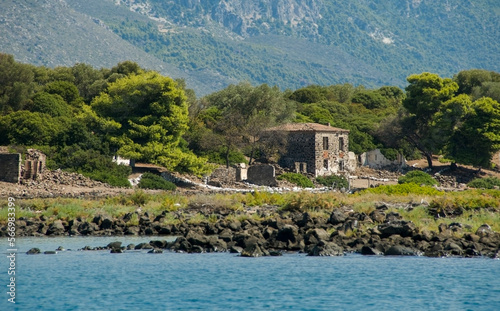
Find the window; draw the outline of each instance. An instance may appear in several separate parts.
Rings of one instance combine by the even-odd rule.
[[[327,170],[329,169],[329,163],[328,159],[326,159],[323,161],[324,169]]]
[[[339,161],[339,171],[344,171],[344,161]]]
[[[344,137],[339,137],[339,151],[344,151]]]
[[[300,164],[300,172],[303,173],[307,173],[307,164],[303,162],[301,163]]]
[[[323,137],[323,150],[328,150],[328,148],[329,142],[328,137]]]

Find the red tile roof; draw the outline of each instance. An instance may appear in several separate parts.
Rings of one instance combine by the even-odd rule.
[[[267,129],[270,131],[276,131],[297,132],[301,131],[324,132],[349,132],[349,130],[333,127],[316,123],[289,123],[278,126]]]

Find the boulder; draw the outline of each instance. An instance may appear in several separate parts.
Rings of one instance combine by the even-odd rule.
[[[292,225],[284,225],[278,232],[276,238],[276,240],[280,241],[285,242],[289,241],[293,243],[297,242],[300,238],[299,237],[298,229],[296,226]]]
[[[384,253],[384,255],[389,256],[416,256],[418,255],[418,251],[412,248],[407,247],[402,245],[394,245],[387,249]]]
[[[245,257],[259,257],[269,255],[262,251],[262,250],[259,245],[255,244],[253,245],[251,245],[246,248],[241,252],[240,256]]]
[[[147,243],[139,243],[139,244],[135,246],[135,250],[146,249],[152,249],[154,248],[151,244]]]
[[[39,248],[32,248],[26,252],[26,254],[31,255],[36,254],[40,254],[41,252]]]
[[[363,246],[361,249],[361,254],[364,255],[384,255],[384,253],[376,248],[367,246]]]
[[[491,228],[488,224],[483,224],[477,229],[476,234],[477,236],[482,237],[488,236],[493,233],[492,229]]]
[[[65,228],[61,220],[55,220],[49,227],[47,230],[46,234],[49,235],[59,235],[64,234],[65,230]]]
[[[118,249],[121,248],[122,242],[118,241],[114,241],[116,242],[110,242],[107,246],[107,248],[112,249],[116,249],[114,248]]]
[[[337,209],[335,209],[331,214],[328,220],[328,223],[335,225],[342,223],[344,223],[347,217],[343,212]]]
[[[316,229],[311,229],[307,231],[304,238],[305,238],[305,243],[308,244],[316,244],[320,242],[318,241],[327,241],[329,240],[330,236],[326,230],[322,229],[314,228]]]
[[[332,242],[319,242],[318,244],[313,247],[311,251],[308,252],[308,256],[343,256],[344,252],[343,248]]]
[[[402,220],[398,221],[394,221],[382,224],[377,227],[383,239],[392,235],[399,235],[402,237],[411,237],[416,233],[417,229],[415,225],[410,221],[404,221]]]
[[[155,249],[151,249],[151,250],[147,252],[150,253],[156,254],[163,253],[163,250],[157,248],[153,248]]]

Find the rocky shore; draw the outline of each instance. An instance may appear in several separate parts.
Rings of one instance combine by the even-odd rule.
[[[368,215],[347,209],[335,209],[328,218],[313,217],[308,213],[281,213],[271,210],[267,216],[258,221],[251,217],[247,217],[241,221],[224,213],[207,212],[211,221],[194,222],[179,216],[177,223],[171,224],[165,220],[166,212],[156,215],[138,212],[130,213],[116,219],[105,216],[97,216],[92,219],[75,219],[68,221],[55,220],[51,223],[43,217],[35,219],[17,219],[17,236],[51,236],[74,235],[116,236],[118,241],[123,237],[133,235],[158,236],[159,238],[144,244],[122,246],[121,242],[99,247],[96,249],[108,249],[112,252],[119,253],[129,249],[150,249],[150,253],[166,250],[191,253],[216,252],[233,252],[245,257],[274,256],[287,252],[302,252],[312,256],[339,256],[349,253],[359,253],[365,255],[389,255],[443,257],[451,256],[500,258],[500,233],[492,231],[488,225],[483,225],[474,233],[469,232],[461,223],[441,224],[438,232],[418,229],[412,222],[403,220],[398,213],[387,211],[387,205],[381,204]],[[178,237],[172,242],[162,241],[161,236],[173,236]],[[7,236],[6,228],[2,228],[0,236]],[[130,223],[131,218],[138,220],[134,225]],[[37,253],[35,248],[31,253]]]

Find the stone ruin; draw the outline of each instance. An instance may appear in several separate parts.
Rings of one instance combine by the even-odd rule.
[[[46,167],[46,155],[40,151],[35,149],[28,149],[27,151],[26,158],[22,175],[24,179],[38,179],[43,173]]]
[[[22,167],[22,157],[20,153],[8,153],[7,149],[2,147],[0,154],[0,181],[15,183],[19,183],[21,179],[27,180],[28,179],[37,179],[41,177],[46,166],[46,156],[41,151],[34,149],[27,149],[25,164]]]

